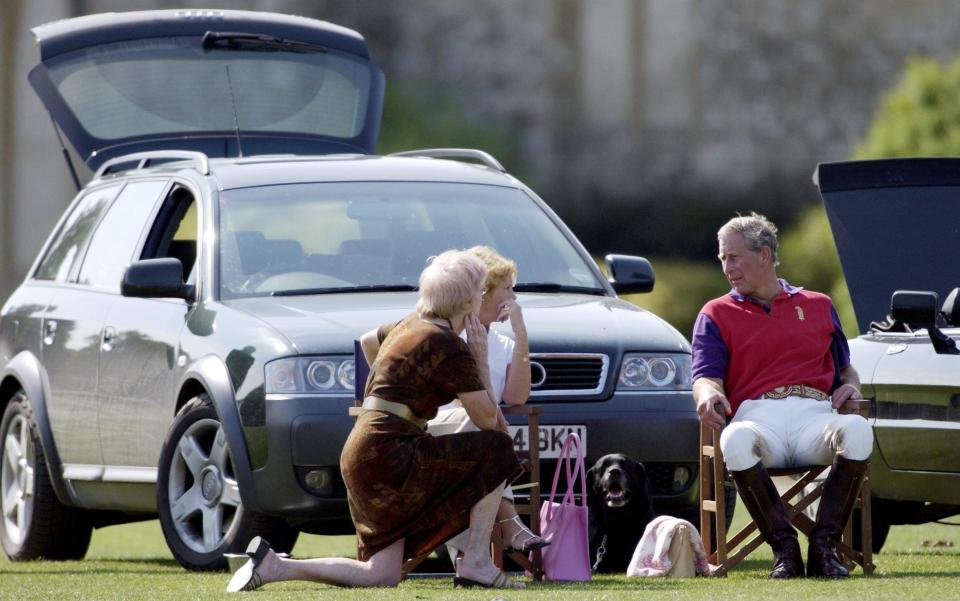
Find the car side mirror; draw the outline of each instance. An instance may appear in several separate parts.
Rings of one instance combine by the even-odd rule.
[[[939,306],[939,298],[936,292],[920,291],[910,291],[900,290],[893,293],[891,300],[891,317],[907,324],[913,328],[926,328],[935,324]]]
[[[180,298],[190,301],[194,300],[195,291],[194,287],[183,282],[183,267],[181,261],[176,258],[156,258],[135,261],[128,266],[124,273],[121,286],[121,295],[128,297],[151,298]]]
[[[646,293],[653,290],[655,282],[654,271],[649,261],[642,257],[612,254],[608,254],[605,258],[609,276],[608,281],[618,294],[639,293]]]
[[[956,346],[956,342],[941,331],[937,326],[936,322],[940,310],[938,293],[930,291],[895,291],[891,299],[891,317],[895,320],[905,323],[912,328],[926,328],[936,354],[960,354]]]

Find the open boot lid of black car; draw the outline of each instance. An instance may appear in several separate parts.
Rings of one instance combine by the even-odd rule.
[[[960,285],[960,158],[911,158],[829,163],[820,164],[814,174],[814,183],[819,187],[861,332],[867,332],[871,321],[881,321],[889,314],[892,294],[897,290],[936,291],[942,302],[951,289]]]
[[[42,61],[29,73],[29,81],[61,130],[91,170],[113,157],[129,153],[162,149],[196,150],[215,157],[262,154],[374,153],[379,131],[384,87],[382,71],[371,61],[364,38],[355,31],[309,18],[255,12],[224,10],[160,10],[84,16],[34,27]]]

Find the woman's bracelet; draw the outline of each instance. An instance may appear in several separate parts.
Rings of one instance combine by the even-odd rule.
[[[519,352],[515,350],[512,354],[514,357],[518,357],[522,363],[529,363],[530,356],[529,352]]]

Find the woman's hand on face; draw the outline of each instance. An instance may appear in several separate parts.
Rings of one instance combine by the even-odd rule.
[[[487,332],[480,321],[476,314],[470,313],[465,317],[465,328],[467,335],[467,344],[473,356],[479,367],[487,367]]]
[[[519,328],[525,330],[525,325],[523,320],[522,309],[515,299],[507,299],[499,306],[498,310],[497,321],[504,322],[510,320],[512,329],[515,331]]]

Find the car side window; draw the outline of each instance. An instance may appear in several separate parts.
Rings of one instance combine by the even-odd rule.
[[[145,225],[156,204],[156,200],[167,184],[167,181],[145,181],[130,183],[123,189],[98,226],[85,255],[77,283],[119,292],[122,274],[132,257]]]
[[[195,265],[197,256],[197,205],[193,195],[187,188],[177,185],[167,196],[159,211],[140,257],[141,259],[160,258],[177,258],[181,262],[185,279],[189,280]]]
[[[34,278],[41,280],[65,281],[104,211],[113,199],[120,188],[119,184],[92,189],[76,205],[64,222],[37,269]]]

